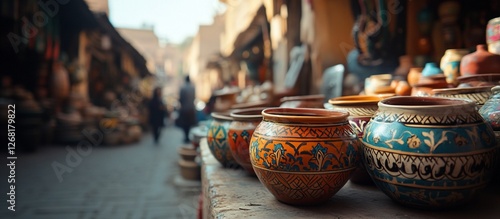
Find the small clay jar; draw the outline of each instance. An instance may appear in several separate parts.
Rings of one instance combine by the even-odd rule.
[[[461,75],[472,75],[479,74],[496,73],[500,73],[500,55],[488,52],[486,46],[483,44],[476,46],[477,51],[473,53],[464,56],[461,61],[460,66],[460,71]]]
[[[325,97],[322,93],[317,95],[313,95],[293,96],[288,96],[281,99],[281,103],[280,107],[283,108],[324,108]]]

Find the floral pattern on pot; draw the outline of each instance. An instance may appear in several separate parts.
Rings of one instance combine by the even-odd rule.
[[[259,179],[274,196],[279,200],[286,203],[303,205],[320,203],[326,201],[338,191],[347,181],[359,162],[359,151],[360,142],[353,129],[348,123],[347,118],[348,113],[339,111],[316,109],[295,109],[285,108],[277,109],[269,108],[263,111],[264,119],[255,130],[250,143],[250,158],[255,171]],[[313,121],[307,121],[300,116],[307,117],[318,117]],[[267,120],[265,114],[266,110],[270,113]]]
[[[484,121],[477,112],[475,103],[471,100],[444,98],[422,97],[397,97],[380,101],[379,110],[366,126],[363,138],[363,162],[377,186],[387,195],[396,201],[409,206],[423,208],[444,208],[456,206],[467,202],[471,199],[478,189],[485,187],[489,182],[492,176],[499,150],[495,143],[495,137],[492,129]]]
[[[220,113],[212,113],[212,120],[209,127],[207,135],[207,142],[210,150],[213,156],[225,167],[239,167],[232,155],[228,143],[228,129],[232,119],[229,115],[229,113],[224,114]]]

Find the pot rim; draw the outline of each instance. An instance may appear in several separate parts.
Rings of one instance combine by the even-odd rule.
[[[250,108],[234,110],[230,113],[231,118],[232,117],[234,121],[249,121],[262,120],[262,111],[268,107],[253,107],[255,108]]]
[[[482,92],[490,92],[494,86],[480,86],[476,87],[472,87],[454,88],[447,88],[437,89],[433,89],[434,94],[443,94],[447,95],[462,94],[466,94]]]
[[[379,101],[384,99],[387,98],[382,95],[352,95],[348,96],[342,96],[329,99],[329,103],[335,106],[340,106],[359,105],[368,104],[373,105],[371,104],[376,105]]]
[[[293,96],[289,96],[281,98],[280,101],[282,103],[286,101],[302,101],[319,100],[324,100],[325,96],[326,95],[321,94],[318,94],[314,95],[309,95]]]
[[[498,85],[491,88],[492,93],[493,92],[495,92],[500,91],[500,85]]]
[[[379,108],[404,109],[414,110],[417,109],[421,110],[426,109],[432,110],[445,109],[451,107],[471,107],[473,110],[477,104],[474,101],[466,99],[456,98],[429,97],[405,96],[400,96],[398,97],[393,97],[382,100],[378,103]]]
[[[293,123],[316,124],[327,124],[348,122],[349,112],[342,110],[317,109],[315,108],[286,108],[274,107],[265,109],[262,112],[263,119],[281,123]]]
[[[223,120],[232,121],[233,119],[230,115],[230,113],[233,111],[225,111],[223,112],[213,112],[211,113],[211,117],[216,119]]]

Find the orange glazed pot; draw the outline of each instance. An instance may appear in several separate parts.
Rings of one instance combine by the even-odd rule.
[[[359,152],[360,142],[355,132],[348,122],[349,112],[322,109],[302,108],[268,108],[262,111],[263,119],[256,129],[251,139],[250,146],[250,157],[255,173],[263,185],[281,202],[294,205],[312,205],[326,202],[344,186],[358,165],[360,156]]]
[[[243,167],[246,171],[252,175],[255,175],[250,159],[249,150],[249,144],[252,136],[256,127],[262,120],[262,116],[261,111],[266,108],[250,108],[248,109],[244,109],[232,111],[230,115],[233,119],[229,126],[228,133],[228,141],[231,153],[233,157],[239,165]]]

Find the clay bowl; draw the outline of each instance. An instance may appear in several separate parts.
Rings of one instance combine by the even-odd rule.
[[[458,86],[460,87],[465,84],[468,86],[476,87],[479,86],[491,86],[500,85],[500,73],[496,73],[492,74],[485,74],[460,76],[457,79],[460,85]]]
[[[433,89],[434,96],[439,97],[454,98],[458,98],[467,99],[475,101],[478,105],[479,107],[483,105],[489,98],[492,94],[491,90],[492,86],[483,86],[479,87],[459,88]]]
[[[284,97],[280,99],[281,104],[280,107],[285,108],[324,108],[324,101],[325,97],[322,93],[317,95],[312,95],[292,96]]]
[[[269,101],[263,100],[264,101],[259,101],[251,102],[241,103],[235,104],[231,106],[231,109],[244,109],[260,107],[269,107],[271,105]]]

